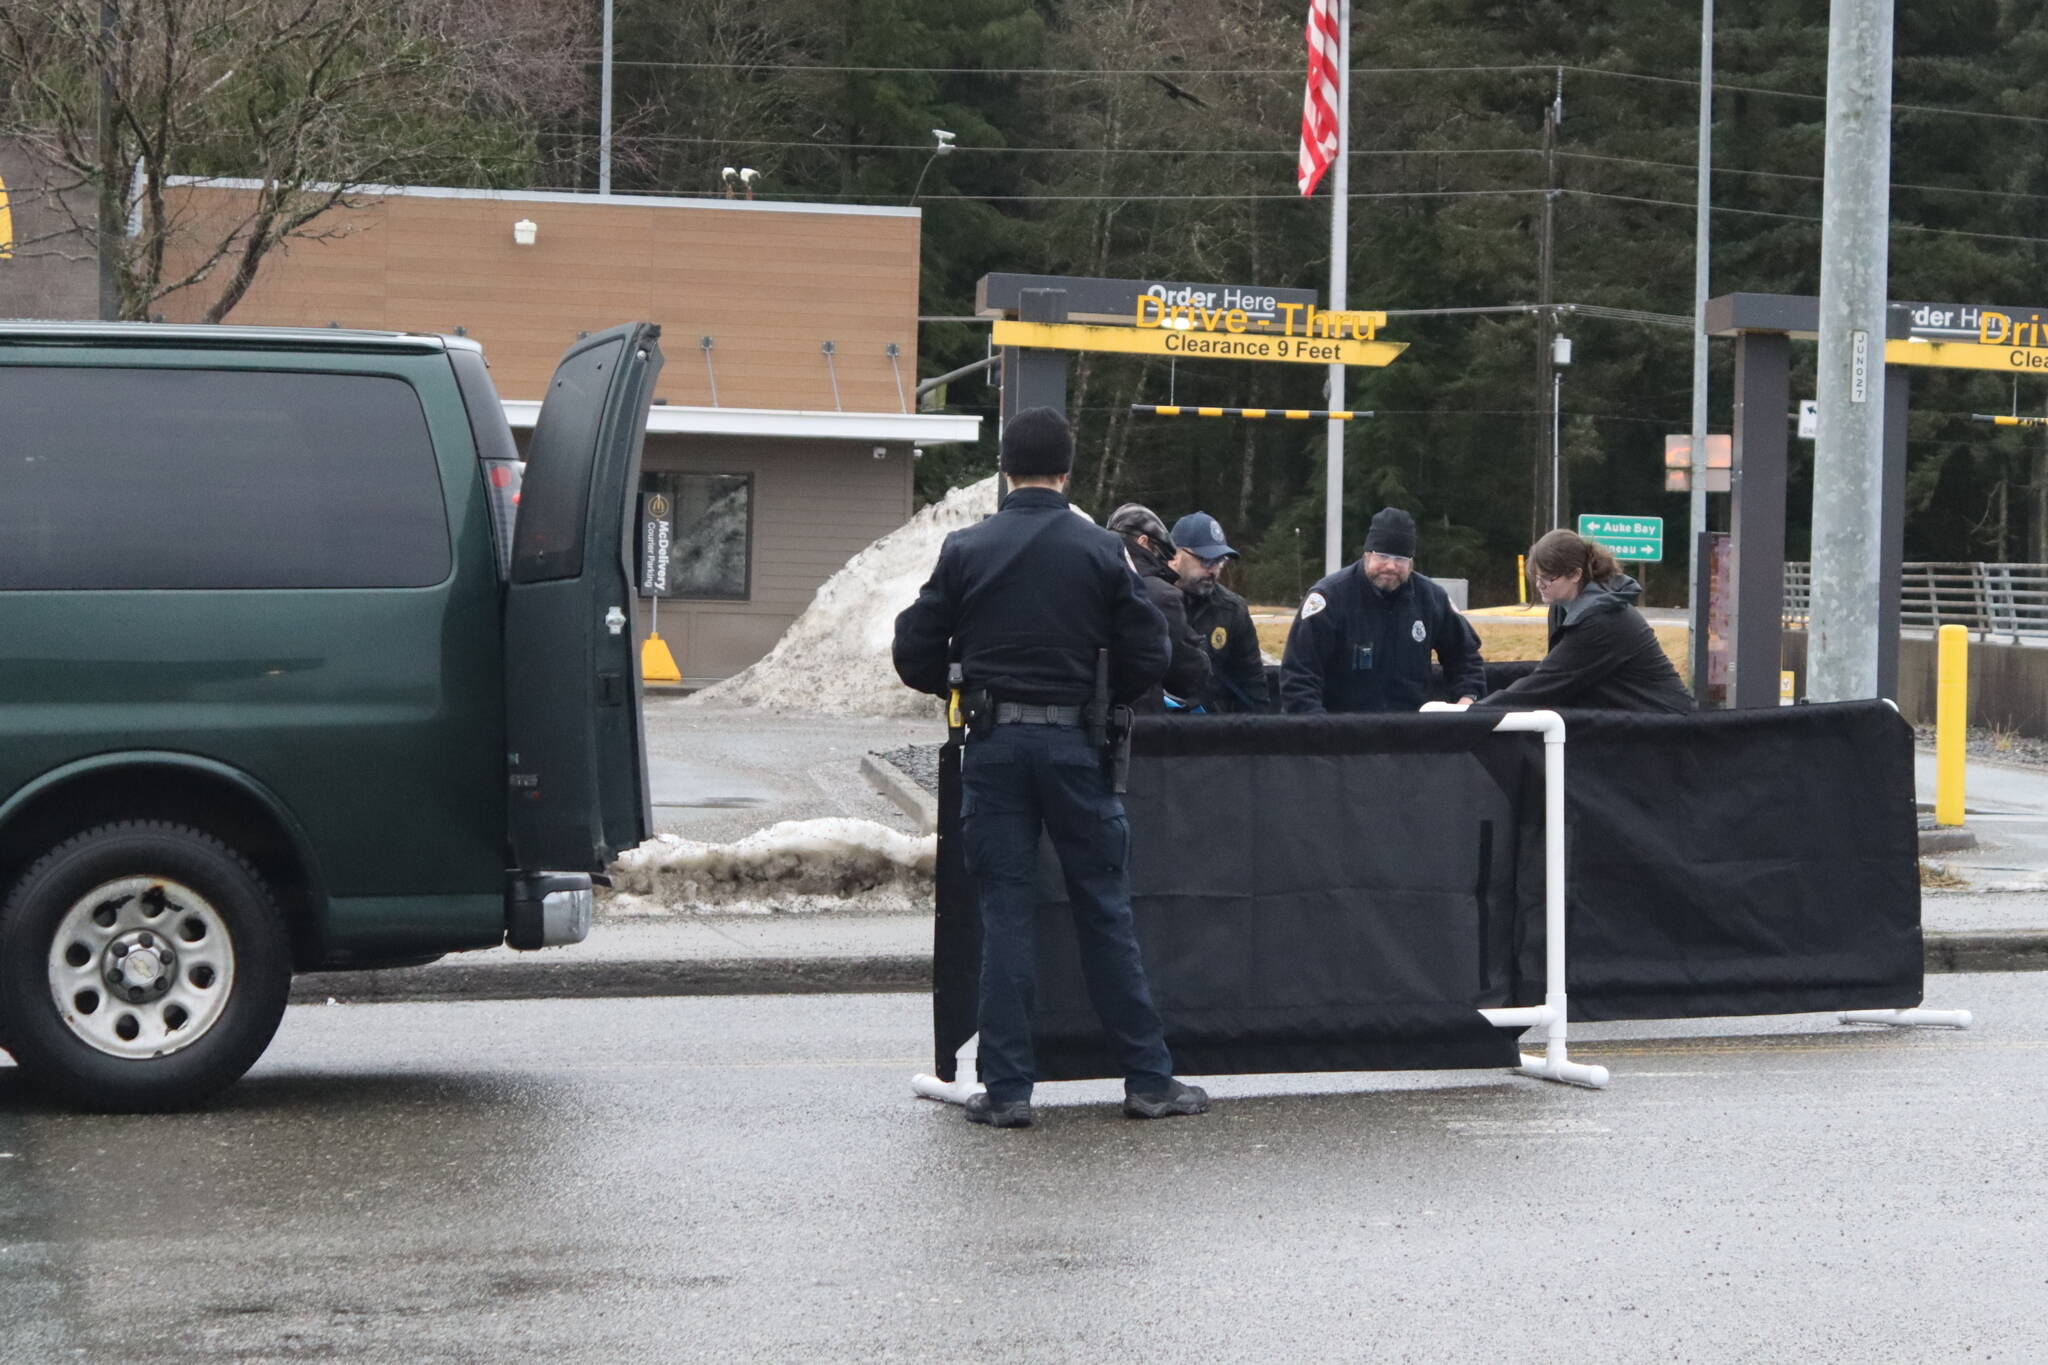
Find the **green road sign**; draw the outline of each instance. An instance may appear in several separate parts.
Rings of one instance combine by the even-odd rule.
[[[1662,562],[1663,522],[1662,517],[1584,514],[1578,517],[1577,534],[1603,544],[1618,560],[1641,562]]]

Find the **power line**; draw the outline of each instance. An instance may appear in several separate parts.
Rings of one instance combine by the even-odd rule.
[[[790,62],[721,63],[614,59],[614,67],[708,71],[841,74],[1019,77],[1039,76],[1163,78],[1182,79],[1209,76],[1301,76],[1304,67],[1254,68],[947,67],[830,65]],[[1351,68],[1354,77],[1418,75],[1564,73],[1697,89],[1698,80],[1547,62],[1514,64],[1436,67]],[[1979,118],[2048,126],[2048,117],[1895,102],[1893,112]],[[1713,91],[1825,103],[1825,95],[1715,82]],[[591,56],[584,65],[595,65],[602,59]]]
[[[987,155],[1016,154],[1110,156],[1240,156],[1294,160],[1295,153],[1282,149],[1260,149],[1003,146],[954,145],[956,152]],[[630,143],[789,148],[829,151],[851,150],[930,153],[930,144],[884,144],[672,135],[620,135],[618,140]],[[1351,149],[1352,157],[1536,156],[1544,151],[1536,147]],[[2048,195],[1892,181],[1892,190],[2025,200],[2048,200]],[[1634,165],[1695,174],[1693,165],[1645,158],[1559,149],[1558,157],[1589,162]],[[1716,165],[1714,174],[1823,184],[1823,176],[1758,170]],[[554,141],[598,141],[600,133],[554,133],[547,136]]]
[[[937,67],[838,65],[785,62],[728,63],[614,59],[614,66],[689,70],[794,73],[901,75],[956,75],[1006,77],[1033,76],[1155,77],[1188,78],[1207,76],[1302,76],[1305,66],[1271,68],[1194,68],[1178,66],[1155,68],[1055,67]],[[1415,74],[1464,74],[1550,72],[1557,68],[1551,63],[1442,67],[1351,68],[1355,76],[1374,76]],[[594,65],[601,59],[593,56],[583,64]]]
[[[2039,237],[1981,232],[1963,229],[1893,222],[1890,226],[1893,231],[1914,231],[2029,244],[2048,245],[2048,237]],[[1583,197],[1691,209],[1697,206],[1685,202],[1567,188],[1561,188],[1556,192]],[[1710,211],[1819,224],[1821,217],[1717,205],[1713,205]]]
[[[1006,154],[1143,155],[1198,155],[1272,157],[1294,161],[1296,152],[1283,148],[1114,147],[987,146],[956,143],[953,150],[960,153]],[[828,142],[794,139],[766,139],[652,134],[629,138],[637,142],[848,150],[891,151],[930,153],[931,143],[895,144]],[[1351,149],[1349,154],[1356,157],[1494,155],[1523,154],[1541,149],[1510,146],[1506,148],[1455,148]],[[553,132],[545,136],[564,141],[597,141],[602,135],[597,133]]]
[[[1028,203],[1033,202],[1231,202],[1254,201],[1323,204],[1326,200],[1284,191],[1268,193],[1182,193],[1178,194],[1080,193],[987,195],[966,193],[929,193],[922,196],[924,202]],[[1551,194],[1664,207],[1693,209],[1697,206],[1681,201],[1572,188],[1540,186],[1466,190],[1352,192],[1348,197],[1356,201],[1385,201],[1419,199],[1500,198]],[[2048,238],[1893,222],[1892,229],[2034,245],[2048,245]],[[876,196],[850,193],[756,193],[755,199],[779,202],[867,202]],[[1809,223],[1821,222],[1818,216],[1744,208],[1728,205],[1710,205],[1710,212]],[[540,192],[588,193],[587,186],[526,186]],[[719,199],[723,195],[707,192],[668,192],[668,198]]]
[[[1889,187],[1894,190],[1956,194],[2013,199],[2048,200],[2048,195],[1952,186],[1939,186],[1905,182],[1892,182]],[[1696,175],[1696,168],[1689,164],[1605,154],[1559,150],[1558,156],[1578,160],[1647,166],[1683,172],[1689,177]],[[1823,184],[1824,176],[1744,169],[1717,165],[1712,169],[1716,175],[1722,174]]]

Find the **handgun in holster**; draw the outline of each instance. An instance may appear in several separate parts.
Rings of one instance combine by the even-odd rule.
[[[1109,653],[1106,648],[1097,651],[1093,692],[1083,712],[1084,727],[1089,743],[1100,751],[1104,770],[1109,779],[1113,794],[1123,794],[1127,788],[1130,736],[1133,714],[1129,706],[1112,705],[1109,687]]]

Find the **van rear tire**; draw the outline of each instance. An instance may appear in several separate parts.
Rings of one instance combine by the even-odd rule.
[[[0,1028],[26,1082],[73,1105],[97,1111],[144,1113],[199,1104],[242,1076],[267,1047],[281,1020],[289,992],[292,956],[283,917],[268,886],[250,863],[209,834],[169,822],[131,821],[100,826],[71,837],[33,864],[0,906]]]

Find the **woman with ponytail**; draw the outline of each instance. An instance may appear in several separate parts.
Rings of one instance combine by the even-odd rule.
[[[1638,582],[1620,571],[1613,556],[1602,545],[1560,528],[1547,533],[1532,546],[1527,557],[1529,577],[1548,606],[1548,653],[1532,672],[1477,702],[1478,706],[1526,709],[1567,707],[1677,713],[1693,711],[1694,703],[1648,624],[1634,605],[1642,592]]]

